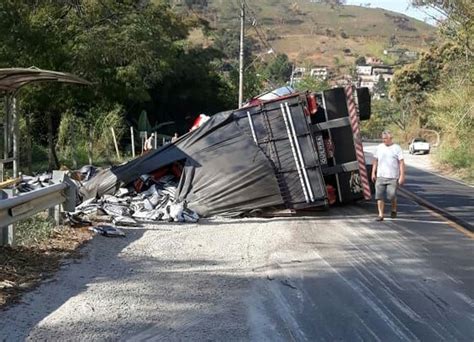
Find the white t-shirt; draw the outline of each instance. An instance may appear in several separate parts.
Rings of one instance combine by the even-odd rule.
[[[401,148],[398,144],[393,144],[389,146],[382,143],[378,145],[374,154],[374,159],[378,159],[377,177],[386,178],[393,178],[398,179],[400,175],[399,161],[403,160],[403,152]]]

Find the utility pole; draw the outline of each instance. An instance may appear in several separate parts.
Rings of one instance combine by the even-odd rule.
[[[238,108],[241,108],[243,103],[243,88],[244,66],[244,30],[245,12],[245,8],[244,1],[242,0],[241,3],[241,16],[240,39],[240,43],[239,66],[239,93]]]

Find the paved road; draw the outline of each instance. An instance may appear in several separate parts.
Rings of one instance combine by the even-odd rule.
[[[442,175],[437,172],[430,161],[430,155],[410,155],[405,150],[405,158],[407,166],[407,178],[404,188],[430,203],[471,226],[474,227],[474,187]],[[375,144],[365,144],[365,150],[369,161],[372,153],[375,148]]]
[[[474,235],[453,229],[446,221],[409,199],[400,198],[400,216],[396,220],[374,221],[376,209],[374,202],[335,208],[303,217],[289,218],[226,220],[204,220],[198,224],[176,225],[165,223],[125,229],[127,235],[125,239],[98,237],[82,250],[84,257],[79,261],[66,263],[55,277],[24,297],[23,302],[0,313],[0,340],[11,341],[25,340],[150,341],[200,340],[305,341],[415,341],[474,341]]]
[[[431,341],[472,341],[474,337],[474,302],[473,241],[449,229],[441,222],[434,219],[415,204],[402,199],[403,213],[398,220],[376,224],[367,221],[365,208],[343,208],[338,214],[321,220],[319,225],[311,219],[290,227],[301,231],[298,251],[282,251],[274,256],[272,262],[279,271],[279,277],[286,276],[292,287],[282,287],[281,281],[273,281],[262,294],[265,314],[272,313],[265,336],[272,340],[272,330],[276,328],[283,340],[354,341],[412,341],[416,340]],[[370,210],[375,212],[375,205]]]
[[[0,335],[5,341],[32,340],[77,340],[98,341],[111,340],[149,341],[182,340],[324,341],[331,340],[404,341],[423,340],[474,341],[474,240],[457,231],[410,200],[400,199],[401,214],[397,220],[374,222],[375,204],[370,203],[339,208],[305,217],[289,218],[204,221],[195,225],[166,225],[126,228],[127,237],[123,239],[97,237],[83,251],[85,257],[77,262],[70,262],[49,282],[25,296],[22,303],[0,313]]]

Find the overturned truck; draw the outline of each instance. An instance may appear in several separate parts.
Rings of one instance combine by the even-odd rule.
[[[215,114],[198,128],[171,143],[122,165],[103,170],[83,185],[79,192],[83,200],[116,193],[120,187],[128,187],[138,192],[144,175],[150,175],[156,180],[168,173],[177,178],[178,185],[172,201],[182,203],[202,217],[217,215],[233,216],[261,209],[293,211],[313,207],[325,207],[335,203],[345,203],[364,198],[370,198],[370,192],[359,130],[359,120],[370,119],[370,97],[366,88],[355,89],[348,87],[328,90],[321,93],[294,93],[271,100],[255,101],[247,107]]]

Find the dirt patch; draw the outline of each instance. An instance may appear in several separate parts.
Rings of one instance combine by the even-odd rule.
[[[79,249],[84,243],[91,239],[93,233],[84,228],[68,228],[64,227],[55,229],[51,238],[39,243],[33,244],[27,246],[5,247],[0,247],[0,310],[5,308],[9,304],[16,302],[20,299],[23,293],[32,289],[39,285],[40,281],[52,276],[58,269],[62,261],[66,258],[76,258],[80,256]]]

